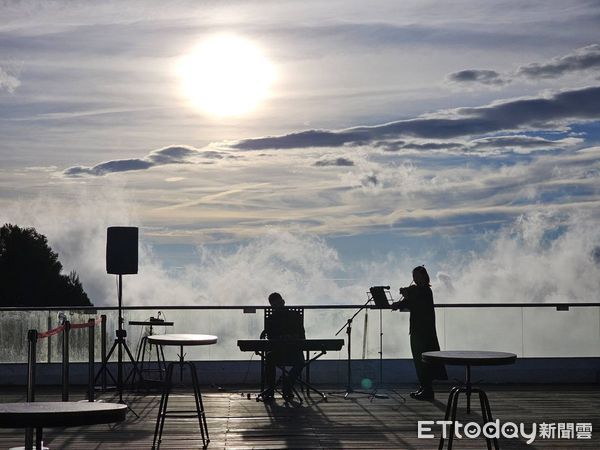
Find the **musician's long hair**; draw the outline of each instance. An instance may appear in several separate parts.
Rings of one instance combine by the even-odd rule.
[[[416,266],[412,272],[413,280],[417,286],[430,286],[430,278],[427,271],[424,266]]]

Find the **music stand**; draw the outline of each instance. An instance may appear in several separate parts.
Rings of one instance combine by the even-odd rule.
[[[389,291],[390,287],[388,286],[374,286],[369,289],[371,297],[375,303],[375,307],[381,309],[389,309],[391,306],[390,302],[391,298],[391,295]]]
[[[388,396],[383,394],[377,394],[377,389],[383,385],[383,338],[382,315],[383,309],[390,309],[392,298],[389,290],[391,286],[372,286],[369,290],[370,297],[373,301],[375,305],[374,308],[379,309],[379,380],[378,387],[375,388],[371,394],[371,398],[388,398]]]
[[[354,390],[352,386],[351,349],[352,324],[353,320],[361,311],[369,306],[372,301],[374,305],[370,307],[380,309],[380,385],[382,378],[382,318],[381,311],[384,309],[389,309],[390,305],[388,297],[390,286],[376,286],[370,288],[370,296],[367,292],[367,300],[346,322],[335,334],[336,337],[342,330],[346,329],[346,333],[348,337],[347,354],[347,387],[345,393],[344,398],[348,398],[349,394],[356,393],[367,394],[371,400],[374,398],[386,398],[388,397],[376,393],[377,389],[370,392],[360,391]]]

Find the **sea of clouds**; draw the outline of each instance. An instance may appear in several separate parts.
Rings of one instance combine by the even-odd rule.
[[[92,302],[98,306],[109,306],[115,303],[115,280],[105,271],[106,227],[116,225],[141,226],[139,275],[125,277],[128,305],[194,304],[261,305],[272,290],[282,291],[292,304],[362,304],[366,287],[376,284],[390,284],[395,296],[398,288],[410,282],[411,261],[422,261],[424,255],[398,255],[391,253],[375,260],[365,256],[342,259],[334,247],[324,238],[298,230],[266,228],[262,235],[234,246],[197,246],[195,261],[175,270],[168,269],[169,264],[154,249],[137,212],[134,202],[124,198],[121,189],[85,189],[69,201],[40,198],[24,207],[18,203],[2,212],[2,222],[34,227],[47,237],[52,248],[57,252],[66,272],[76,270]],[[516,218],[511,225],[487,234],[484,250],[468,250],[449,253],[446,260],[431,262],[433,266],[444,269],[430,273],[437,303],[468,302],[486,303],[501,302],[594,302],[600,289],[600,230],[585,211],[569,214],[541,208]]]

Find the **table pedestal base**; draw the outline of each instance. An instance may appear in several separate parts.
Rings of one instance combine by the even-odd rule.
[[[155,430],[152,448],[158,450],[160,446],[165,420],[167,416],[183,418],[192,418],[197,417],[202,438],[203,446],[205,449],[210,441],[208,431],[207,422],[197,375],[195,367],[191,362],[187,361],[169,362],[166,374],[166,379],[161,397]],[[180,370],[183,371],[183,367],[187,366],[190,369],[194,394],[196,409],[194,414],[191,410],[184,411],[178,410],[167,411],[169,397],[172,387],[172,378],[175,365],[180,365]]]
[[[450,434],[448,438],[448,450],[452,450],[452,445],[455,432],[455,426],[459,394],[464,392],[467,396],[468,406],[468,412],[470,412],[470,397],[472,393],[478,394],[480,402],[483,421],[483,425],[493,420],[489,403],[486,393],[482,390],[477,388],[472,388],[470,382],[464,387],[454,387],[450,393],[446,409],[444,421],[451,421],[451,427]],[[495,450],[499,450],[498,440],[495,438],[491,438],[485,437],[488,450],[491,450],[493,441],[493,443]],[[444,437],[442,436],[439,443],[438,450],[442,450],[444,446]]]

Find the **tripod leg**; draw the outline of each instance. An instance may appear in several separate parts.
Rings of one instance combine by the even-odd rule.
[[[96,375],[94,382],[97,382],[98,379],[101,374],[104,373],[108,374],[115,385],[117,385],[117,381],[108,368],[107,364],[115,349],[117,345],[117,341],[116,338],[107,355],[105,360],[103,361],[100,369]]]
[[[144,360],[145,351],[147,338],[144,336],[141,341],[137,349],[136,353],[136,357],[135,361],[139,364],[140,383],[143,383],[143,379],[141,376]],[[138,373],[134,371],[130,371],[128,375],[125,380],[125,384],[127,384],[131,377],[131,384],[134,385],[136,384],[136,380],[138,376]]]
[[[136,374],[140,376],[140,379],[142,379],[142,375],[137,365],[137,363],[132,354],[129,348],[126,343],[127,342],[123,342],[123,346],[133,366],[132,371]],[[135,380],[135,375],[134,378]]]

